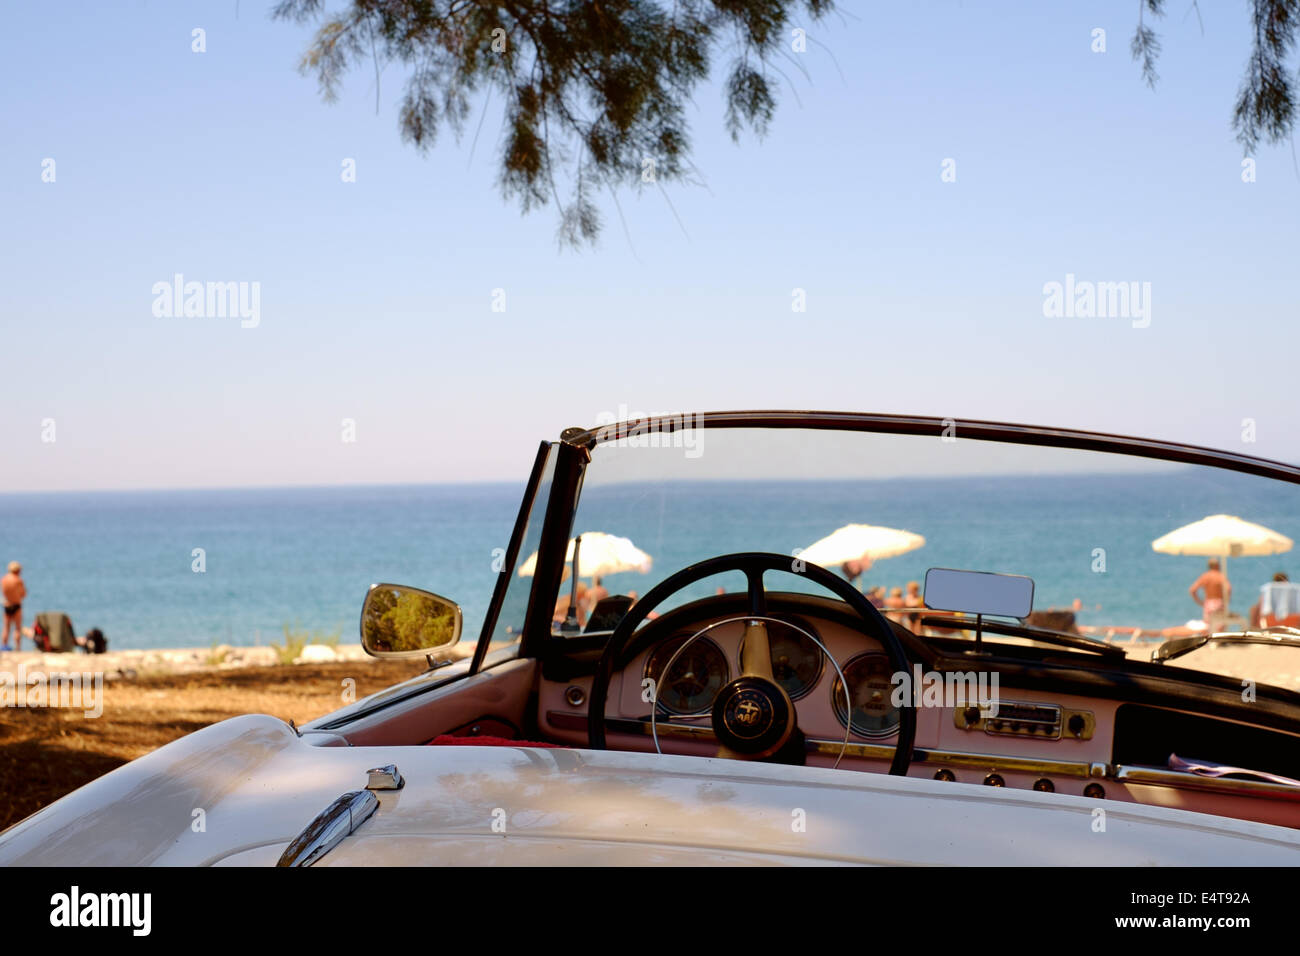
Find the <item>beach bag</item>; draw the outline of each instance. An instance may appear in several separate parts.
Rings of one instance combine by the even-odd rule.
[[[65,612],[41,612],[36,615],[34,630],[34,637],[37,648],[47,653],[62,653],[74,651],[76,647],[75,634],[72,623]]]
[[[94,654],[102,654],[106,652],[107,648],[107,641],[101,629],[97,628],[93,628],[87,633],[85,648],[87,653]]]

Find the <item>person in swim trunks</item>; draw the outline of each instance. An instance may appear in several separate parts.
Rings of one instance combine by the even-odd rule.
[[[1216,558],[1211,558],[1208,562],[1208,568],[1193,584],[1189,589],[1189,593],[1193,599],[1202,606],[1202,618],[1211,630],[1218,630],[1227,614],[1227,608],[1231,593],[1231,584],[1220,569],[1220,561]],[[1203,599],[1197,592],[1204,589]]]
[[[14,560],[8,564],[8,573],[0,581],[0,592],[3,596],[4,604],[4,616],[3,635],[0,639],[0,650],[9,650],[9,633],[12,625],[15,631],[15,649],[21,649],[22,629],[22,601],[26,595],[25,585],[21,577],[21,565]]]

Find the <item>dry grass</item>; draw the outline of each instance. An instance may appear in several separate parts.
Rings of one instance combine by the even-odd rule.
[[[229,717],[250,713],[266,713],[301,724],[343,706],[342,691],[344,678],[355,679],[357,699],[424,671],[424,661],[399,660],[256,667],[186,674],[153,676],[105,682],[102,717],[88,720],[81,710],[0,708],[0,829],[7,827],[93,779],[186,734]]]

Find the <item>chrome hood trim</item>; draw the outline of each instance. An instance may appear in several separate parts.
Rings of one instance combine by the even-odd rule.
[[[276,867],[296,867],[311,866],[356,830],[378,807],[378,799],[368,789],[343,794],[321,812],[289,845],[276,863]]]

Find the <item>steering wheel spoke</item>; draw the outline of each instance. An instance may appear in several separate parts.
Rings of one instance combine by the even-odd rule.
[[[775,684],[772,667],[770,642],[766,623],[761,619],[755,618],[746,620],[744,630],[741,665],[742,676],[760,677]]]
[[[751,614],[759,616],[766,614],[766,594],[763,583],[763,568],[746,568],[745,571],[749,601],[749,609]]]

